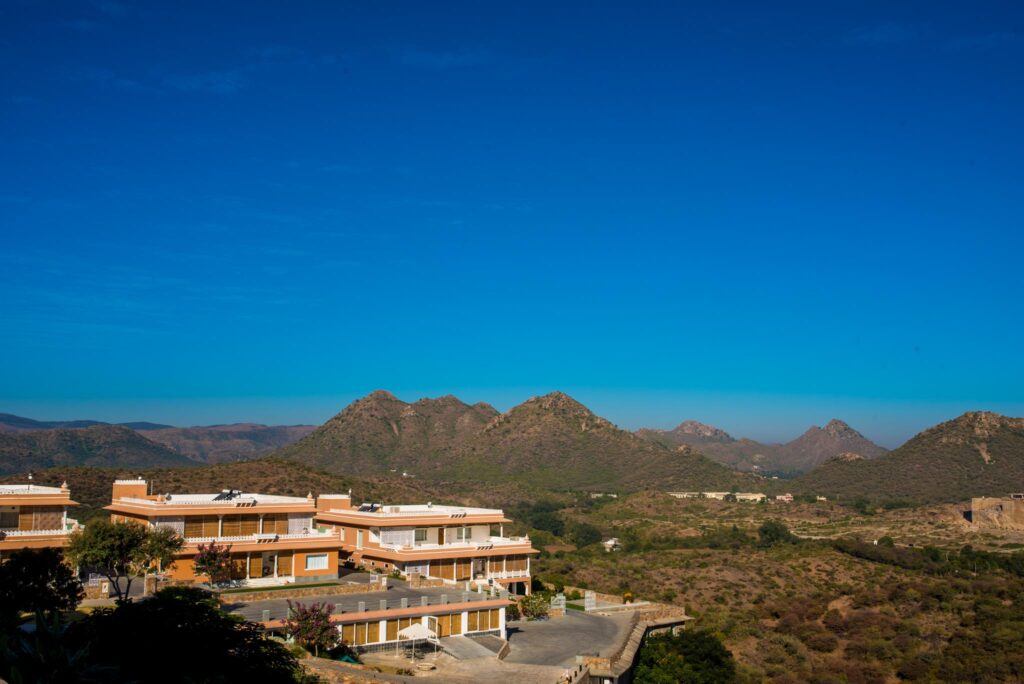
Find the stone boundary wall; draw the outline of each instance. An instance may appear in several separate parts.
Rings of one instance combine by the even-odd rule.
[[[566,585],[563,592],[567,594],[576,591],[582,595],[585,595],[588,591],[593,592],[597,601],[605,603],[624,604],[625,602],[621,595],[617,595],[607,594],[584,588]],[[547,585],[549,589],[553,589],[554,585]]]
[[[255,590],[243,592],[219,593],[218,598],[221,603],[243,603],[275,599],[293,599],[332,595],[342,595],[381,592],[386,591],[386,587],[379,583],[362,584],[351,583],[303,588],[300,583],[286,589],[266,590]]]

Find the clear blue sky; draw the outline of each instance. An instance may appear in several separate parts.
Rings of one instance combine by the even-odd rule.
[[[972,408],[1024,414],[1024,123],[1024,5],[1018,2],[596,3],[134,3],[100,0],[91,3],[3,2],[0,8],[0,410],[44,418],[144,419],[182,424],[229,421],[316,422],[377,387],[407,398],[450,393],[507,408],[535,393],[561,388],[625,428],[701,419],[740,435],[783,440],[836,415],[889,446],[933,423]]]

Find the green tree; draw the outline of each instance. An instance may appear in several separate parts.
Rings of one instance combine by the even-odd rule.
[[[213,540],[206,545],[200,543],[194,561],[194,576],[208,575],[212,585],[220,581],[226,576],[230,563],[230,545],[217,545]]]
[[[774,520],[769,520],[762,524],[758,529],[759,545],[768,547],[786,543],[794,543],[798,540],[789,530],[787,526],[780,521]]]
[[[732,655],[720,640],[710,631],[694,630],[684,630],[676,635],[654,635],[647,638],[640,649],[634,681],[641,684],[676,684],[682,682],[689,684],[726,684],[736,681],[735,663]]]
[[[66,552],[67,557],[75,564],[86,568],[95,569],[108,578],[120,604],[129,601],[129,592],[135,576],[148,574],[156,565],[168,570],[173,564],[173,556],[183,547],[183,539],[167,528],[152,529],[135,522],[115,522],[100,519],[92,522],[84,528],[71,534]],[[126,580],[123,589],[119,580],[123,576]]]
[[[334,609],[334,605],[327,603],[304,604],[300,602],[293,603],[288,600],[289,613],[286,623],[286,633],[307,650],[312,650],[318,657],[320,649],[328,650],[334,647],[339,640],[338,630],[330,621],[330,616]]]
[[[550,600],[545,594],[535,593],[522,598],[519,602],[519,609],[523,617],[532,620],[540,619],[548,616],[550,607]]]
[[[578,547],[582,547],[598,543],[602,540],[602,535],[600,530],[595,526],[585,523],[579,523],[573,526],[571,534],[571,539]]]
[[[19,613],[40,611],[46,613],[74,609],[84,596],[81,584],[70,567],[65,563],[59,550],[51,548],[33,549],[26,548],[12,553],[0,566],[0,616],[5,621],[15,621]]]

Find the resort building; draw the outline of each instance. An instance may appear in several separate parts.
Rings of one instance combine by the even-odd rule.
[[[372,600],[375,594],[365,594],[343,598],[329,619],[346,643],[360,652],[393,648],[401,642],[430,641],[451,636],[492,634],[506,639],[506,608],[512,601],[474,592],[440,596],[435,589],[426,592],[412,598]],[[261,621],[261,625],[269,631],[281,631],[284,626],[284,618]]]
[[[78,522],[68,517],[68,508],[79,504],[70,498],[70,490],[65,482],[60,488],[28,484],[0,484],[0,556],[22,548],[65,547],[69,533],[78,527]]]
[[[338,577],[338,537],[336,533],[318,527],[315,523],[316,505],[312,496],[296,497],[269,495],[227,490],[214,494],[150,494],[145,479],[116,480],[113,485],[112,503],[106,507],[115,521],[134,521],[154,527],[170,527],[185,539],[185,546],[167,573],[170,579],[204,581],[208,578],[194,574],[194,561],[199,545],[212,542],[231,547],[230,578],[254,584],[272,584],[333,579]]]
[[[491,509],[435,505],[390,505],[375,503],[353,504],[350,495],[324,495],[317,498],[317,524],[331,528],[339,539],[343,562],[349,560],[357,565],[389,572],[396,571],[407,578],[437,578],[449,584],[464,583],[498,585],[515,594],[528,594],[530,590],[530,555],[537,553],[527,537],[505,536],[503,525],[510,522],[500,509]]]

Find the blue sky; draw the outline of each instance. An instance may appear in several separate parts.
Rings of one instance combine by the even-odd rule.
[[[318,422],[373,388],[387,388],[406,399],[450,393],[505,409],[536,393],[563,389],[625,428],[701,419],[740,435],[780,441],[837,415],[890,447],[930,424],[974,408],[1024,415],[1024,288],[1020,274],[1024,217],[1024,7],[1018,3],[400,3],[131,3],[110,0],[78,3],[3,2],[0,16],[0,410],[45,418],[143,419],[184,424],[232,421]]]

